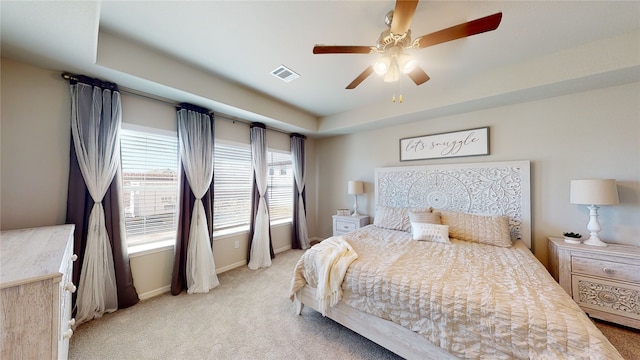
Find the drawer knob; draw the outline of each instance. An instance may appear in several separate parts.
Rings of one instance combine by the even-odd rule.
[[[71,329],[66,330],[63,334],[63,338],[68,339],[70,339],[71,338],[73,334],[73,330]]]
[[[76,322],[75,318],[71,318],[68,322],[68,324],[70,327],[74,326]]]
[[[75,293],[77,289],[76,290],[76,286],[71,282],[69,282],[65,284],[64,289],[66,291],[68,291],[72,293]]]
[[[71,259],[71,260],[75,262],[75,260],[76,262],[78,258],[77,254],[72,254]]]
[[[613,275],[615,272],[615,270],[608,268],[602,268],[603,272],[609,275]]]

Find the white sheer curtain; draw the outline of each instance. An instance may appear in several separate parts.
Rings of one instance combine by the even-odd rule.
[[[180,149],[180,154],[187,179],[196,200],[193,208],[189,234],[189,240],[187,250],[186,277],[188,293],[207,293],[211,289],[219,285],[216,273],[207,224],[207,220],[202,200],[211,183],[213,176],[214,147],[213,122],[208,114],[182,108],[177,111]]]
[[[257,188],[259,195],[257,210],[254,221],[254,230],[250,252],[250,260],[248,266],[251,270],[271,266],[270,239],[269,229],[270,225],[269,210],[266,201],[265,196],[267,188],[267,158],[266,135],[266,129],[256,126],[251,126],[251,142],[252,162]]]
[[[297,192],[297,199],[294,199],[294,206],[298,206],[295,212],[296,218],[293,220],[297,238],[301,249],[306,249],[310,247],[310,243],[308,237],[305,203],[304,204],[303,192],[305,188],[305,177],[304,140],[304,136],[292,135],[291,138],[291,145],[292,165],[295,184]]]
[[[78,288],[76,325],[101,316],[106,313],[115,311],[118,307],[117,292],[113,256],[105,224],[105,213],[101,202],[119,166],[119,133],[121,121],[121,102],[119,92],[82,83],[70,83],[72,105],[71,112],[71,121],[72,137],[79,166],[89,192],[94,202],[89,218],[87,240]]]

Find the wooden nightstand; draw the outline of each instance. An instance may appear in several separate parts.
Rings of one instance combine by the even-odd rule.
[[[586,313],[592,317],[635,328],[640,330],[640,248],[634,246],[611,244],[605,247],[597,247],[580,244],[568,244],[561,238],[549,237],[549,271],[562,287]]]
[[[352,216],[345,216],[333,215],[333,236],[340,235],[367,225],[369,224],[369,216],[364,215]]]

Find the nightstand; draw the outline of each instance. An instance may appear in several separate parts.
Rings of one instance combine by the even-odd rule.
[[[625,245],[609,244],[605,247],[597,247],[580,244],[568,244],[561,238],[549,237],[549,270],[551,274],[561,286],[589,316],[635,328],[640,330],[640,247]]]
[[[365,226],[369,224],[369,216],[364,215],[352,216],[345,216],[333,215],[333,236],[340,235],[348,232]]]

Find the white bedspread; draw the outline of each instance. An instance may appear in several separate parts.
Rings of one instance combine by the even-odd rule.
[[[345,239],[359,256],[347,270],[342,286],[344,302],[358,310],[392,321],[420,334],[433,343],[460,358],[521,359],[623,359],[620,355],[578,306],[553,279],[542,265],[523,244],[505,248],[456,240],[449,244],[412,240],[409,233],[383,229],[370,225],[345,235]],[[317,288],[318,274],[309,268],[307,251],[297,264],[292,281],[291,295],[306,284]]]

